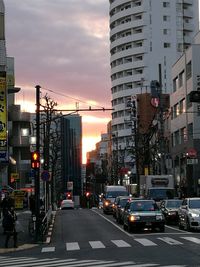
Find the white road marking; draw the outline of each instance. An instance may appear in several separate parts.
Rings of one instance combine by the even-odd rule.
[[[198,244],[200,244],[200,239],[199,238],[191,237],[181,237],[181,238],[192,242]]]
[[[104,244],[100,241],[89,241],[90,244],[93,249],[104,248],[105,248]]]
[[[157,244],[145,238],[142,238],[138,239],[133,239],[138,242],[144,246],[157,246]]]
[[[55,252],[55,247],[45,247],[43,248],[42,248],[41,252]]]
[[[126,242],[122,240],[111,240],[111,242],[112,242],[118,247],[131,247],[131,245]]]
[[[78,242],[69,242],[71,243],[66,243],[66,249],[67,251],[80,250],[80,248]]]
[[[184,244],[176,240],[169,237],[161,237],[163,238],[159,238],[157,239],[161,240],[170,245],[179,245]]]

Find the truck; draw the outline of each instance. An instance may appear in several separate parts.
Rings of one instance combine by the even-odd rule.
[[[158,202],[164,199],[171,199],[175,197],[175,193],[174,180],[173,175],[141,175],[140,178],[140,195],[145,198],[149,199],[153,199],[157,202]]]
[[[112,207],[116,197],[119,196],[128,196],[129,194],[125,186],[116,185],[112,185],[110,186],[106,186],[104,192],[103,207],[103,211],[105,214],[112,213],[113,211]]]

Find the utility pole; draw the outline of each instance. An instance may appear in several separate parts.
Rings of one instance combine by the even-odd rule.
[[[38,240],[39,236],[39,231],[40,223],[39,219],[40,215],[40,167],[36,169],[35,170],[35,199],[36,223],[36,235],[35,237],[36,241]],[[39,154],[40,156],[40,88],[42,88],[38,85],[35,86],[36,90],[36,150]]]
[[[162,75],[161,64],[159,64],[159,80],[160,88],[158,88],[159,102],[159,115],[160,129],[160,144],[161,162],[161,174],[165,174],[165,157],[164,152],[165,154],[164,136],[164,128],[163,113],[163,109],[164,105],[163,101],[162,86]]]

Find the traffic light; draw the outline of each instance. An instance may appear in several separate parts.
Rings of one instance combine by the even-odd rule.
[[[90,192],[86,192],[86,197],[88,198],[90,196]]]
[[[200,91],[191,91],[189,94],[189,98],[190,102],[196,102],[200,103]]]
[[[31,152],[31,168],[36,169],[40,168],[40,155],[38,151],[33,151],[35,152]]]
[[[72,193],[71,192],[67,192],[66,196],[68,200],[69,199],[72,199]]]

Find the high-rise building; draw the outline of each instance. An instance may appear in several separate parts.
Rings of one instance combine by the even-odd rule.
[[[164,1],[152,0],[110,0],[110,55],[112,90],[112,106],[114,110],[112,113],[112,132],[117,138],[118,150],[127,150],[129,145],[134,146],[134,141],[133,134],[134,130],[130,122],[132,120],[129,106],[130,98],[137,94],[146,93],[150,93],[150,82],[153,80],[161,81],[162,87],[162,93],[170,93],[172,90],[171,67],[175,62],[191,44],[194,36],[198,32],[199,24],[199,13],[198,0],[168,0]],[[126,158],[131,156],[129,152],[123,152],[126,162],[131,160]],[[133,159],[133,168],[135,173],[135,164]]]
[[[81,179],[82,157],[82,117],[79,115],[71,115],[69,116],[63,116],[61,119],[61,159],[63,186],[63,192],[72,191],[74,196],[80,196],[82,192],[82,188],[81,187],[82,183]],[[68,187],[70,183],[70,188]]]

